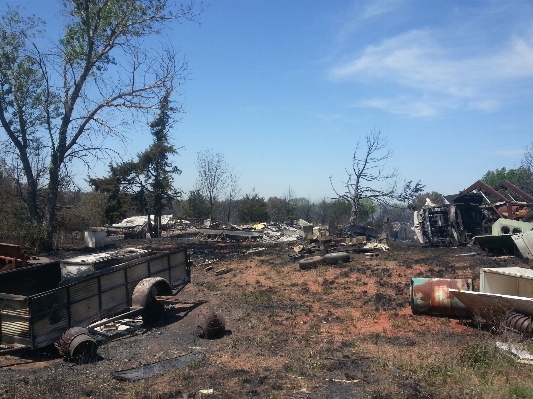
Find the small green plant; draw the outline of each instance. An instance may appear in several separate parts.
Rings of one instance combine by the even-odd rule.
[[[309,360],[307,363],[307,368],[310,370],[314,370],[319,368],[319,362],[313,360]]]
[[[443,379],[447,379],[455,374],[457,370],[452,366],[448,365],[435,364],[431,364],[427,369],[427,373],[429,377],[438,377]]]
[[[476,368],[476,367],[488,365],[495,360],[495,350],[494,346],[485,341],[477,341],[472,344],[466,346],[463,350],[460,356],[460,360],[464,365]]]
[[[512,398],[529,399],[533,398],[533,388],[531,387],[516,383],[509,385],[509,394]]]

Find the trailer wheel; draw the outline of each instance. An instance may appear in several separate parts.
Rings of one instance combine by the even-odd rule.
[[[158,277],[154,277],[141,280],[134,289],[132,297],[132,308],[144,308],[142,315],[143,324],[152,325],[158,322],[164,314],[164,305],[156,301],[156,296],[172,295],[172,288],[168,282],[164,278]]]
[[[86,328],[77,326],[69,329],[56,341],[55,345],[62,356],[66,359],[76,358],[83,362],[87,362],[92,360],[96,357],[97,347],[96,341],[90,337]]]

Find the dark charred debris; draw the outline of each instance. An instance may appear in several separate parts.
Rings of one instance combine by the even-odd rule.
[[[225,257],[246,256],[274,249],[303,271],[322,267],[349,267],[355,255],[369,259],[390,256],[390,242],[398,240],[408,242],[410,246],[422,248],[467,247],[468,251],[454,256],[484,256],[496,259],[511,257],[533,259],[533,197],[507,182],[492,188],[480,181],[455,195],[445,196],[447,203],[437,205],[430,203],[413,212],[413,225],[387,222],[381,226],[343,226],[332,230],[327,226],[315,226],[301,219],[292,225],[273,223],[238,225],[177,219],[169,215],[163,218],[162,238],[152,239],[147,235],[148,217],[132,217],[112,226],[92,228],[78,235],[80,240],[47,257],[28,255],[17,245],[0,244],[0,302],[1,351],[9,353],[27,349],[34,351],[53,344],[64,359],[90,360],[95,358],[99,344],[135,330],[140,326],[157,325],[166,309],[161,299],[177,296],[198,272],[220,276],[232,271],[231,267],[217,266]],[[533,335],[533,272],[530,268],[512,267],[480,267],[479,290],[474,290],[473,278],[445,278],[441,276],[413,276],[410,282],[409,302],[413,314],[481,319],[488,323],[501,323],[509,330],[527,336]],[[211,309],[200,309],[197,315],[196,335],[205,339],[224,337],[226,329],[224,314]],[[196,349],[193,355],[186,354],[162,365],[150,365],[156,371],[188,364],[185,358],[204,358]],[[372,297],[379,298],[379,292]]]

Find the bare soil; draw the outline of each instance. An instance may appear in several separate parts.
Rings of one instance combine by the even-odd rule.
[[[278,245],[201,242],[188,243],[195,265],[192,270],[192,283],[175,297],[160,298],[165,305],[165,317],[154,327],[140,327],[134,332],[106,341],[101,338],[97,359],[87,363],[68,362],[58,358],[54,347],[35,352],[5,355],[0,358],[0,398],[349,398],[518,398],[533,397],[533,383],[529,382],[530,366],[519,364],[493,351],[493,342],[502,338],[501,330],[466,319],[413,315],[409,305],[409,286],[411,277],[474,278],[474,289],[478,289],[480,267],[531,266],[527,261],[513,258],[497,259],[485,256],[459,257],[454,255],[477,250],[473,248],[423,248],[415,244],[391,243],[391,249],[375,258],[367,258],[362,254],[353,254],[349,263],[303,270],[289,257],[293,252],[289,244]],[[206,356],[205,360],[138,381],[129,382],[113,379],[109,373],[172,358],[190,352],[198,347]],[[226,321],[226,333],[214,339],[201,339],[195,335],[197,312],[207,308],[223,313]],[[168,239],[150,244],[162,248],[182,244],[182,241]],[[247,253],[258,246],[266,249]],[[225,274],[215,275],[224,268]]]

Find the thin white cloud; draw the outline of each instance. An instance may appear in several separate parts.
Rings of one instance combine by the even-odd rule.
[[[337,18],[335,20],[335,25],[339,30],[335,36],[338,43],[343,43],[348,40],[363,26],[368,23],[371,23],[380,18],[392,13],[402,6],[402,2],[395,0],[376,0],[364,1],[356,0],[349,8],[344,8],[337,14]]]
[[[384,14],[389,13],[398,7],[401,3],[395,0],[383,0],[379,1],[374,1],[367,3],[362,13],[362,18],[366,19],[378,16]]]
[[[380,109],[393,114],[409,116],[410,117],[430,117],[439,116],[441,109],[454,109],[458,107],[457,103],[449,100],[445,101],[425,98],[421,99],[405,96],[401,96],[392,98],[378,97],[360,100],[353,105],[354,107],[363,108],[369,108]]]
[[[482,99],[478,100],[474,100],[469,102],[468,104],[468,108],[473,110],[477,110],[487,112],[493,112],[499,109],[501,105],[501,101],[500,101],[496,99]]]
[[[497,110],[502,104],[499,89],[511,80],[533,78],[533,39],[525,37],[515,37],[508,40],[506,46],[498,49],[489,54],[476,54],[476,49],[465,52],[440,43],[438,31],[426,30],[414,30],[383,40],[379,45],[369,45],[355,58],[337,65],[330,70],[330,78],[337,82],[360,81],[371,84],[391,83],[417,93],[419,98],[428,94],[442,97],[441,104],[423,106],[415,101],[407,107],[404,99],[387,99],[387,107],[383,106],[385,99],[376,102],[375,98],[359,102],[370,107],[385,109],[393,113],[401,113],[414,116],[432,116],[437,114],[439,108],[454,100],[461,100],[466,108],[491,112]]]
[[[506,158],[514,158],[512,159],[521,158],[525,154],[525,150],[523,149],[515,149],[511,150],[497,150],[491,151],[488,153],[492,154]]]

